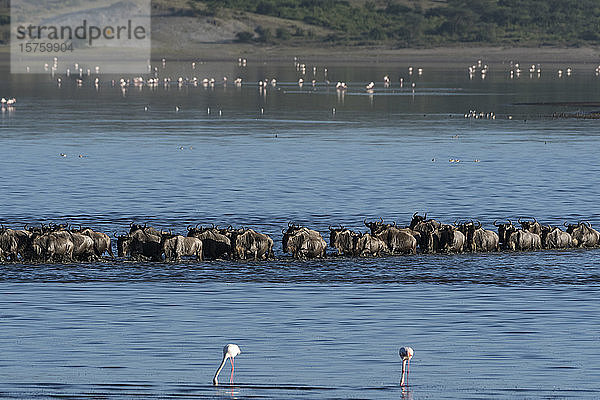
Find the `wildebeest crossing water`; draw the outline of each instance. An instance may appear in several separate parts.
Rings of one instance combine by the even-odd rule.
[[[472,220],[447,224],[414,213],[409,225],[401,228],[395,223],[384,223],[383,218],[369,222],[365,219],[363,224],[371,230],[365,234],[342,227],[329,227],[330,247],[336,255],[360,257],[377,257],[385,255],[416,254],[418,248],[421,253],[445,253],[484,252],[504,250],[517,251],[531,251],[545,249],[592,248],[600,246],[600,233],[585,220],[570,224],[565,221],[566,232],[557,226],[543,225],[536,220],[518,220],[520,227],[515,226],[511,220],[500,224],[494,221],[498,233],[483,228],[480,222]],[[205,259],[262,260],[274,259],[274,240],[267,235],[245,227],[241,228],[212,226],[188,226],[187,235],[173,234],[171,230],[160,230],[151,226],[131,223],[128,233],[115,236],[118,257],[145,261],[180,261],[186,256],[198,261]],[[106,251],[113,258],[111,239],[107,234],[95,231],[90,228],[71,228],[65,223],[29,227],[19,230],[4,227],[0,228],[0,261],[25,262],[61,262],[83,261],[88,262],[100,259]],[[298,259],[323,258],[327,256],[327,243],[319,232],[290,222],[287,230],[283,229],[282,251]]]
[[[87,227],[109,236],[115,260],[106,252],[63,262],[56,246],[53,262],[5,259],[0,268],[0,351],[1,398],[189,398],[254,397],[283,399],[364,398],[598,398],[600,346],[597,336],[600,249],[580,247],[591,236],[581,225],[600,226],[600,164],[594,162],[600,143],[600,130],[593,120],[552,118],[553,112],[577,112],[578,105],[512,105],[519,102],[581,102],[595,99],[598,81],[590,65],[573,65],[574,74],[559,79],[544,62],[542,76],[509,78],[508,64],[490,63],[486,79],[470,78],[463,66],[419,65],[408,59],[392,63],[370,60],[357,64],[307,62],[307,76],[302,77],[290,60],[279,63],[250,61],[240,68],[233,59],[217,63],[159,63],[159,76],[217,78],[215,88],[178,83],[121,87],[101,77],[98,87],[84,75],[82,86],[62,75],[62,86],[49,76],[1,75],[2,96],[17,97],[17,105],[0,114],[0,223],[14,231],[70,223],[65,231]],[[172,235],[167,257],[118,257],[116,236],[129,235],[131,221],[154,228],[128,243],[130,251],[144,251],[143,242],[165,232]],[[500,239],[499,226],[511,222],[515,230],[527,230],[517,220],[535,222],[555,229],[539,233],[542,251],[510,251]],[[224,343],[238,343],[244,354],[236,359],[234,387],[215,388],[210,384]],[[273,239],[272,255],[262,260],[270,241],[255,241],[254,250],[243,241],[238,256],[229,256],[221,231],[212,231],[212,223],[218,230],[250,228]],[[311,257],[326,241],[326,258],[298,259],[283,251],[283,234],[292,224],[306,231],[289,246],[301,257]],[[209,239],[201,260],[182,240],[195,225]],[[402,364],[397,351],[402,344],[414,347],[408,388],[400,388]],[[440,225],[409,226],[415,211]],[[277,85],[259,88],[256,81],[276,76]],[[525,246],[527,234],[515,234],[514,248]],[[407,75],[407,66],[423,67],[423,75]],[[332,245],[330,227],[346,238]],[[581,237],[570,231],[564,222],[581,226]],[[313,63],[317,67],[316,86],[311,85]],[[337,80],[348,83],[344,90],[334,88]],[[463,118],[470,109],[478,111],[474,118]],[[230,77],[227,85],[218,83],[222,74]],[[204,257],[210,247],[218,258]],[[331,85],[324,84],[325,65]],[[388,74],[389,88],[380,82]],[[372,93],[364,89],[373,80]]]

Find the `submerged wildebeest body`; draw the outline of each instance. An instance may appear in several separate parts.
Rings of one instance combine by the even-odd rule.
[[[158,231],[154,228],[140,227],[133,225],[128,234],[117,237],[117,241],[118,257],[124,257],[129,256],[135,259],[159,261],[162,259],[162,251],[161,240],[163,232]]]
[[[165,257],[165,261],[180,261],[183,256],[192,256],[198,261],[202,261],[203,249],[202,251],[203,244],[200,239],[193,237],[188,237],[181,235],[163,235],[161,247]]]
[[[549,249],[560,249],[573,247],[573,243],[571,235],[567,232],[562,231],[560,228],[556,227],[546,226],[542,226],[541,231],[542,247]]]
[[[438,251],[441,238],[441,234],[439,230],[442,226],[442,224],[434,219],[427,219],[427,215],[426,213],[422,217],[415,212],[411,220],[409,227],[412,231],[417,232],[419,236],[419,247],[423,253],[433,253]]]
[[[573,245],[577,247],[595,247],[600,245],[600,233],[592,227],[590,223],[585,221],[581,221],[577,224],[567,224],[565,221],[564,225],[567,227],[567,231],[571,236]]]
[[[464,234],[454,226],[450,225],[443,225],[439,228],[440,236],[439,243],[439,247],[438,251],[453,253],[460,253],[464,251],[465,238]]]
[[[288,230],[283,230],[282,244],[284,253],[291,253],[292,257],[300,259],[309,258],[321,258],[326,256],[326,252],[327,244],[319,232],[290,223],[288,225]]]
[[[538,250],[542,248],[541,243],[541,239],[539,235],[521,229],[517,229],[517,230],[511,233],[508,239],[508,244],[507,248],[513,251],[517,251]]]
[[[74,245],[71,239],[63,235],[58,235],[52,232],[48,232],[40,234],[38,233],[33,234],[31,240],[30,258],[35,261],[40,261],[44,262],[53,261],[71,261],[73,258]]]
[[[338,228],[332,228],[331,226],[329,227],[330,233],[330,247],[337,250],[337,255],[353,256],[355,253],[355,240],[358,236],[358,233],[352,231],[341,226]]]
[[[480,222],[475,223],[471,221],[459,225],[458,227],[465,236],[465,249],[472,252],[480,252],[499,251],[499,237],[494,231],[482,229]]]
[[[243,230],[238,230],[232,235],[233,257],[236,259],[244,260],[248,259],[263,260],[274,257],[273,249],[274,243],[273,239],[267,235],[255,231],[251,229],[241,229]]]
[[[208,228],[200,227],[199,229],[197,226],[193,228],[189,227],[187,236],[191,237],[195,237],[201,240],[203,245],[203,257],[206,259],[221,259],[231,257],[232,250],[231,241],[226,235],[220,233],[218,229],[214,227]]]
[[[106,251],[114,259],[114,255],[111,246],[111,239],[107,234],[100,232],[93,231],[91,228],[81,228],[75,232],[82,234],[92,238],[94,250],[96,257],[101,257]]]
[[[398,228],[395,223],[393,224],[384,224],[382,219],[379,221],[371,222],[369,223],[365,220],[363,221],[365,225],[370,228],[371,234],[381,240],[386,244],[388,252],[393,255],[400,254],[415,254],[416,252],[417,240],[414,235],[421,235],[409,228]]]
[[[353,237],[354,245],[354,251],[353,255],[360,257],[371,257],[369,256],[378,257],[388,253],[388,247],[386,243],[381,239],[369,233],[365,233]]]

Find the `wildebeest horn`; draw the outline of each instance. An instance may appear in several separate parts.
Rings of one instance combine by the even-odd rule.
[[[534,222],[537,223],[537,221],[535,217],[533,217]]]
[[[478,227],[477,225],[476,229],[480,229],[482,225],[480,221],[477,221]]]
[[[210,224],[212,225],[211,229],[214,229],[215,228],[215,224],[213,223]]]
[[[332,226],[329,225],[328,228],[330,231],[333,230]]]
[[[424,218],[425,221],[427,218],[427,213],[425,213],[423,218]]]
[[[227,229],[229,230],[233,230],[233,226],[230,224]]]
[[[520,218],[518,218],[518,223],[521,224],[522,224],[522,222]]]
[[[282,229],[282,234],[285,234],[286,232],[286,230],[284,229]]]
[[[566,220],[563,224],[563,226],[568,227],[569,224],[568,224]]]
[[[367,219],[366,217],[363,221],[364,225],[367,226],[368,226],[367,223]]]
[[[380,223],[383,223],[384,221],[382,217],[380,217]]]
[[[510,219],[507,219],[510,225],[514,225],[513,224]]]
[[[418,215],[418,212],[415,212],[412,217],[413,218]]]
[[[192,225],[188,225],[187,228],[188,232],[189,231],[191,230],[190,226]]]
[[[291,221],[289,222],[288,223],[288,228],[292,227],[293,225]]]
[[[199,228],[198,227],[200,224],[201,223],[197,223],[195,226],[195,228]]]
[[[148,228],[147,227],[147,222],[145,222],[144,225],[144,229]]]
[[[493,225],[497,227],[500,226],[497,224],[497,220],[494,220]]]
[[[396,227],[396,221],[393,221],[393,226]]]

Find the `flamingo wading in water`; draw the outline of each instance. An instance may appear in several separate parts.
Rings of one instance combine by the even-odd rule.
[[[234,358],[241,353],[239,346],[235,344],[226,344],[223,349],[223,358],[221,363],[214,376],[213,381],[213,385],[218,385],[218,376],[225,364],[228,358],[230,359],[231,367],[231,371],[230,384],[233,383],[234,365]]]
[[[399,351],[399,355],[402,360],[402,370],[401,375],[402,373],[400,385],[404,387],[405,381],[405,370],[406,372],[406,381],[408,381],[409,367],[410,359],[413,357],[414,353],[413,349],[410,347],[402,347]]]

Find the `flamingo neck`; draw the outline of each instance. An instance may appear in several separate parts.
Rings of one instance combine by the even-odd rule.
[[[214,385],[218,385],[218,376],[225,364],[228,357],[228,355],[225,355],[223,358],[221,363],[217,370],[213,379],[213,383]]]

